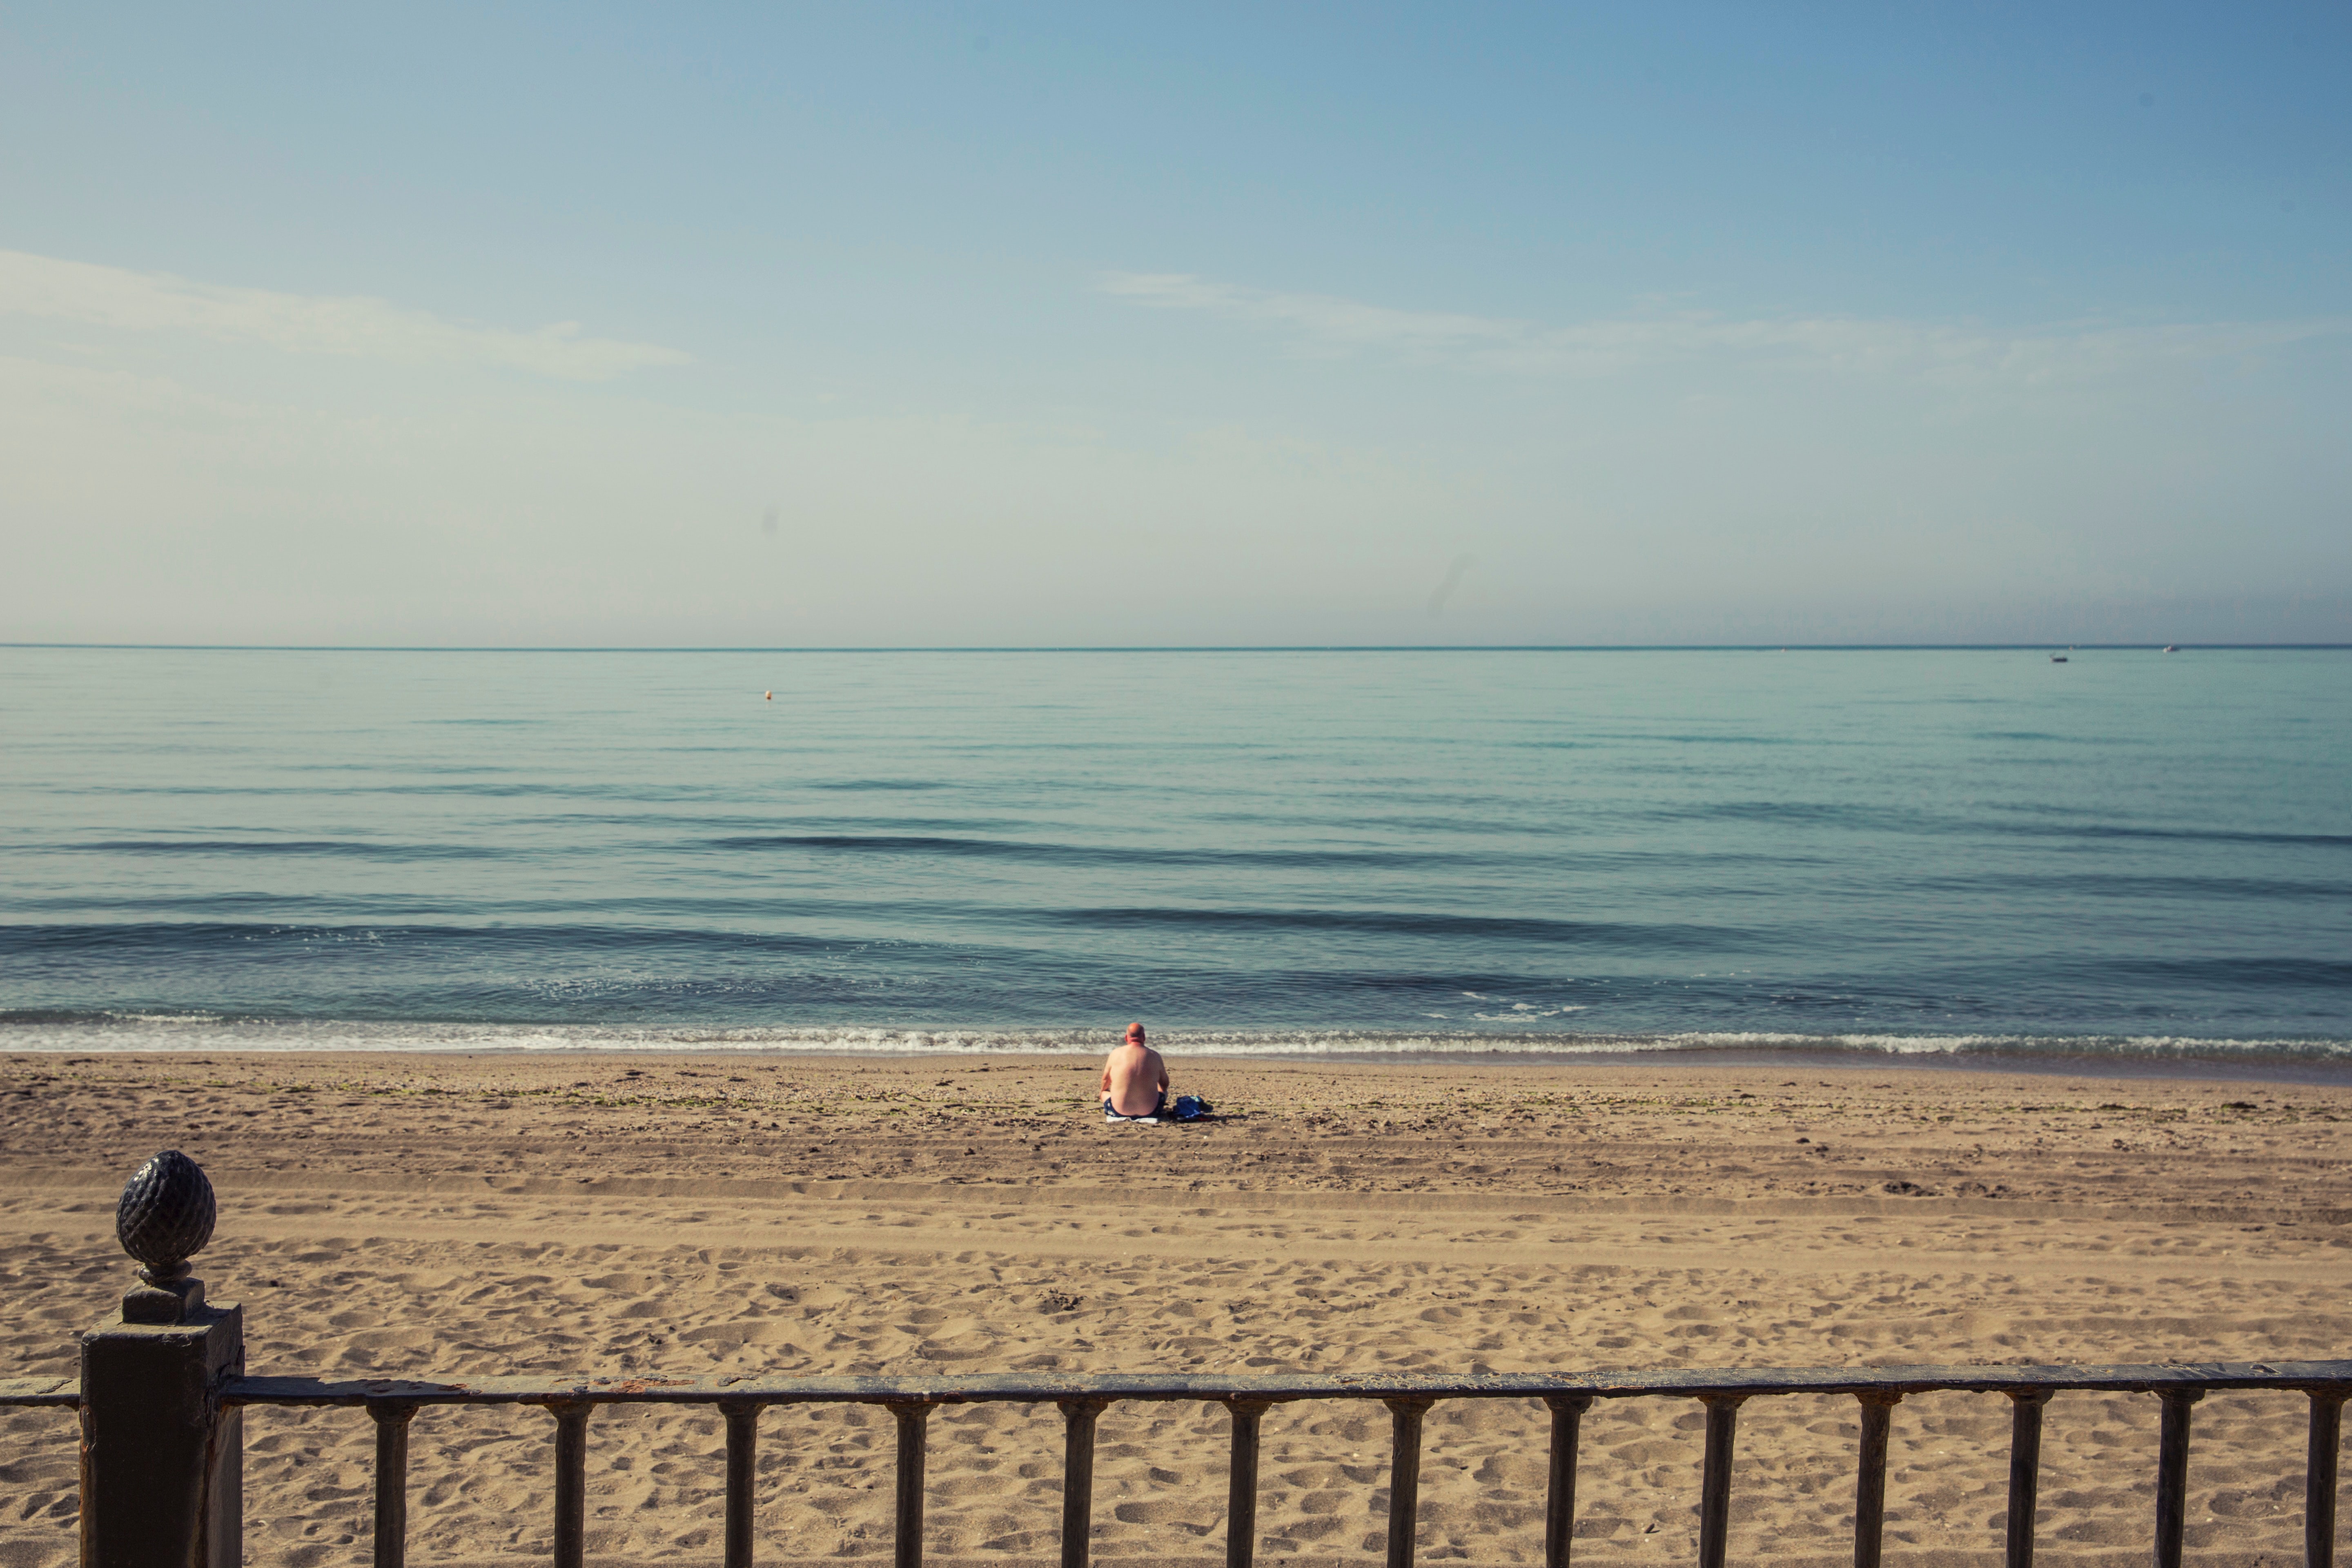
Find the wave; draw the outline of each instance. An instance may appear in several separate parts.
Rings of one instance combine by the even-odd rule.
[[[1679,925],[1663,922],[1581,921],[1537,917],[1461,915],[1425,911],[1364,910],[1267,910],[1171,907],[1114,907],[1040,912],[1034,919],[1097,927],[1205,928],[1231,931],[1361,931],[1397,935],[1501,939],[1529,942],[1675,951],[1707,951],[1736,944],[1763,945],[1769,940],[1765,933],[1731,926]]]
[[[0,920],[0,957],[34,958],[77,954],[162,964],[230,956],[250,962],[269,952],[360,944],[401,950],[411,961],[460,963],[526,953],[542,961],[604,961],[617,955],[694,960],[841,952],[881,944],[956,963],[976,956],[1082,968],[1087,955],[1058,950],[1058,938],[1022,938],[1024,931],[1201,934],[1295,934],[1305,940],[1353,935],[1445,943],[1389,955],[1358,954],[1346,968],[1331,967],[1329,944],[1245,955],[1204,949],[1229,977],[1314,973],[1327,984],[1482,986],[1492,981],[1496,958],[1515,952],[1510,967],[1562,962],[1579,951],[1676,963],[1714,952],[1749,966],[1761,955],[1806,952],[1813,932],[1791,921],[1777,926],[1595,921],[1415,910],[1159,906],[1053,907],[811,898],[527,901],[491,906],[490,913],[537,918],[416,920],[433,906],[410,898],[379,900],[380,919],[214,919],[40,921]],[[2127,989],[2189,984],[2212,993],[2297,991],[2328,996],[2352,990],[2352,960],[2276,951],[2183,955],[2059,951],[2035,956],[1922,963],[1898,970],[1775,971],[1768,984],[1840,1001],[1855,987],[1910,995],[1923,981],[1973,991],[2032,981]],[[180,903],[191,914],[299,910],[304,900],[255,894],[205,896]],[[1120,959],[1137,976],[1157,972],[1152,952],[1125,950]],[[123,907],[153,912],[172,900],[123,900]],[[1623,984],[1653,984],[1666,976],[1620,973]],[[759,925],[709,921],[765,915]],[[106,900],[74,900],[79,910]]]
[[[777,849],[884,855],[916,855],[1087,865],[1223,866],[1299,868],[1353,867],[1414,867],[1458,863],[1466,857],[1445,852],[1396,850],[1169,848],[1123,846],[1096,846],[919,835],[771,834],[730,836],[709,840],[710,847],[733,850]]]
[[[192,839],[160,838],[104,840],[44,846],[49,852],[92,852],[145,856],[192,855],[286,856],[376,858],[400,861],[499,858],[508,852],[488,847],[447,845],[393,844],[357,840]]]
[[[966,1028],[863,1026],[747,1027],[589,1026],[272,1018],[205,1011],[0,1009],[0,1049],[26,1052],[335,1051],[546,1051],[740,1052],[827,1056],[1029,1055],[1092,1056],[1113,1043],[1116,1029],[1106,1027]],[[1535,1062],[1689,1055],[1712,1057],[1977,1059],[1986,1066],[2046,1066],[2065,1062],[2352,1064],[2352,1038],[2335,1037],[2230,1037],[2133,1035],[1925,1034],[1731,1030],[1645,1033],[1433,1030],[1241,1030],[1161,1028],[1152,1037],[1171,1057],[1382,1061],[1493,1059]]]
[[[1738,801],[1654,809],[1644,815],[1654,819],[1732,821],[1917,835],[2229,844],[2352,849],[2352,834],[2271,830],[2168,826],[2105,822],[2052,822],[2006,818],[1994,815],[1958,816],[1906,808],[1866,805],[1857,803],[1819,803],[1797,801]]]
[[[38,956],[64,952],[110,952],[165,962],[226,953],[251,959],[256,949],[403,945],[419,953],[440,952],[453,961],[471,959],[491,950],[575,954],[588,959],[614,952],[822,952],[845,946],[841,940],[772,931],[757,933],[690,928],[556,924],[429,925],[408,923],[325,924],[190,921],[19,924],[0,922],[0,954]]]

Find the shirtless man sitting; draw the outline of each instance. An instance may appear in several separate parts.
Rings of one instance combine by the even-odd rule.
[[[1170,1078],[1163,1058],[1147,1045],[1144,1026],[1139,1022],[1129,1025],[1124,1042],[1109,1052],[1102,1076],[1101,1090],[1105,1113],[1133,1117],[1156,1116],[1166,1108]]]

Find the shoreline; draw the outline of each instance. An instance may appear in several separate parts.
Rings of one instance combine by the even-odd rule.
[[[1307,1065],[1571,1071],[1583,1067],[1899,1071],[2124,1079],[2223,1079],[2352,1086],[2352,1042],[2318,1037],[2296,1051],[2274,1042],[2184,1041],[2224,1049],[2184,1050],[2148,1037],[2147,1048],[2049,1049],[1993,1044],[1940,1045],[1928,1036],[1917,1046],[1801,1044],[1679,1043],[1692,1037],[1660,1037],[1656,1043],[1610,1048],[1620,1037],[1592,1037],[1593,1044],[1549,1046],[1529,1036],[1458,1037],[1441,1047],[1418,1044],[1428,1037],[1396,1034],[1397,1045],[1381,1049],[1370,1031],[1348,1032],[1342,1044],[1292,1044],[1307,1032],[1264,1030],[1266,1046],[1236,1049],[1233,1031],[1194,1031],[1155,1028],[1152,1042],[1172,1058],[1248,1066]],[[0,1058],[50,1059],[71,1057],[166,1060],[199,1055],[272,1058],[383,1056],[424,1059],[478,1057],[558,1060],[626,1056],[674,1060],[703,1056],[788,1061],[1013,1061],[1032,1058],[1073,1061],[1098,1058],[1117,1037],[1112,1029],[1013,1031],[809,1031],[827,1037],[801,1040],[730,1038],[730,1030],[649,1030],[580,1040],[586,1028],[522,1025],[268,1023],[262,1029],[287,1032],[283,1044],[258,1040],[245,1031],[159,1047],[153,1033],[126,1028],[40,1043],[23,1034],[57,1026],[0,1023]],[[389,1044],[372,1034],[406,1030],[455,1032],[413,1044]],[[473,1030],[495,1031],[484,1038],[463,1037]]]

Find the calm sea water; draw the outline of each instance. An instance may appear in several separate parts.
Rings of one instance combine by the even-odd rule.
[[[1725,1047],[2352,1059],[2352,655],[2340,651],[1914,651],[804,653],[172,651],[0,647],[0,1048],[429,1047],[715,1043],[860,1049],[1094,1047],[1134,1016],[1191,1047],[1230,1052],[1576,1051]]]

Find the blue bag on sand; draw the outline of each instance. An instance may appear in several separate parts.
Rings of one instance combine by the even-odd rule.
[[[1111,1110],[1108,1101],[1104,1103],[1105,1122],[1151,1125],[1186,1122],[1204,1119],[1213,1114],[1214,1107],[1195,1096],[1179,1096],[1175,1101],[1154,1113],[1129,1117]]]

